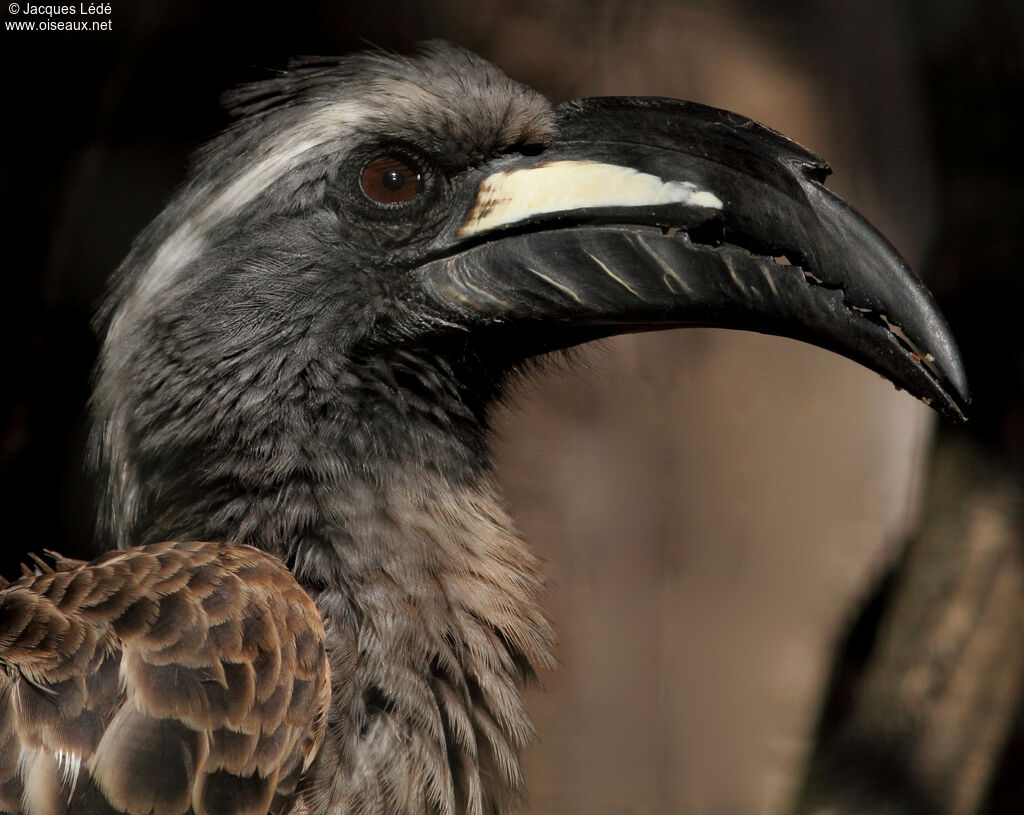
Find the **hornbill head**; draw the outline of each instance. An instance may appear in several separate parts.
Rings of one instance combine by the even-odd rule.
[[[297,62],[277,77],[242,89],[229,99],[242,118],[201,154],[190,184],[134,245],[106,311],[109,326],[96,393],[100,455],[109,464],[113,526],[122,545],[139,541],[139,528],[178,534],[211,529],[204,503],[216,502],[222,480],[251,481],[239,459],[256,456],[269,480],[301,467],[310,479],[331,478],[369,459],[452,458],[452,437],[464,438],[466,454],[449,469],[458,474],[484,453],[480,427],[507,374],[534,355],[617,333],[696,325],[731,327],[792,337],[839,352],[873,369],[949,416],[960,417],[968,400],[965,378],[950,331],[924,286],[889,243],[855,211],[823,186],[828,164],[786,138],[739,115],[687,102],[652,98],[593,98],[554,105],[469,52],[433,43],[414,59],[374,54]],[[329,465],[308,454],[313,449],[343,449]],[[196,508],[170,522],[165,507],[190,503]],[[223,534],[235,521],[227,518],[209,532]],[[342,428],[330,439],[315,428]]]
[[[948,330],[923,286],[879,233],[820,184],[828,169],[818,158],[750,120],[701,106],[663,99],[590,99],[555,106],[466,51],[435,43],[411,60],[379,54],[297,63],[282,75],[234,94],[240,121],[203,151],[187,185],[133,246],[111,295],[95,398],[97,450],[109,473],[109,523],[123,549],[89,565],[61,561],[0,590],[0,747],[0,808],[38,812],[213,813],[504,813],[521,788],[517,753],[531,735],[518,687],[551,658],[552,631],[539,605],[544,580],[497,498],[487,460],[487,414],[510,374],[535,355],[616,333],[691,325],[730,326],[794,337],[845,353],[955,417],[967,402],[963,372]]]

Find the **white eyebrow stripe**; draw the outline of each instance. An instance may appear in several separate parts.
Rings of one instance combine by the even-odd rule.
[[[174,280],[176,273],[202,252],[205,235],[220,223],[236,215],[277,181],[284,176],[319,146],[338,139],[366,114],[365,106],[359,103],[343,102],[321,108],[266,144],[259,152],[261,157],[246,164],[241,172],[188,219],[161,244],[140,276],[136,292],[143,300],[150,298]]]
[[[687,181],[666,181],[657,176],[622,166],[591,161],[563,160],[506,172],[497,172],[484,179],[477,193],[477,199],[469,218],[459,231],[460,237],[467,237],[519,222],[533,216],[581,209],[620,206],[653,206],[676,203],[713,209],[723,209],[723,202],[711,192],[699,189],[695,183]]]

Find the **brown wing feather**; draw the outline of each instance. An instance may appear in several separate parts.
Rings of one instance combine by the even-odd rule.
[[[312,601],[280,561],[254,548],[206,543],[164,543],[106,555],[89,564],[57,558],[0,590],[0,812],[34,815],[259,815],[287,811],[297,782],[320,746],[330,692],[322,622]]]

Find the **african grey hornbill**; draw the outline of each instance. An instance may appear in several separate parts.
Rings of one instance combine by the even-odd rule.
[[[136,242],[117,276],[101,322],[106,332],[95,391],[95,452],[106,477],[105,520],[120,549],[92,563],[42,561],[0,595],[0,811],[31,813],[506,813],[522,788],[517,754],[531,735],[519,688],[552,659],[552,630],[539,604],[543,583],[536,561],[505,514],[488,459],[488,414],[511,378],[533,357],[611,334],[688,325],[729,326],[794,337],[845,353],[951,415],[966,404],[965,381],[951,336],[923,286],[879,233],[821,185],[829,169],[820,159],[777,134],[735,114],[668,99],[591,99],[555,105],[467,51],[435,42],[410,59],[379,53],[295,62],[277,77],[242,88],[229,98],[239,120],[200,153],[188,184]]]

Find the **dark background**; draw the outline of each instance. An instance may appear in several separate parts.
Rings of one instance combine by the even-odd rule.
[[[94,486],[85,466],[86,407],[97,344],[88,324],[108,276],[125,254],[134,235],[156,214],[183,178],[190,152],[226,123],[217,95],[234,84],[259,78],[297,54],[336,53],[376,46],[408,52],[418,40],[441,36],[477,50],[555,98],[575,96],[596,73],[620,92],[648,92],[645,85],[632,88],[629,56],[603,62],[606,51],[634,49],[637,76],[688,70],[701,101],[727,106],[692,53],[714,48],[722,31],[737,31],[769,48],[792,75],[826,88],[815,111],[844,160],[857,203],[874,217],[873,201],[884,201],[896,240],[932,286],[961,344],[976,400],[967,427],[940,426],[938,443],[968,449],[981,474],[970,483],[1010,490],[1006,511],[1014,557],[1021,558],[1015,483],[1024,461],[1021,237],[1024,233],[1021,108],[1024,103],[1024,5],[1014,0],[870,0],[862,3],[765,0],[700,3],[596,0],[557,4],[498,2],[319,2],[296,0],[275,6],[179,0],[172,3],[113,1],[111,32],[3,32],[4,106],[2,175],[4,242],[2,345],[6,363],[0,411],[0,572],[12,576],[27,552],[50,548],[85,557],[101,547],[93,532]],[[828,693],[806,703],[818,712],[807,784],[832,784],[830,751],[839,750],[844,773],[886,776],[885,786],[901,787],[894,772],[832,745],[844,727],[910,556],[897,546],[837,629]],[[932,802],[912,791],[894,795],[898,811],[1005,814],[1024,810],[1024,733],[1010,726],[1021,699],[1018,677],[1010,682],[1007,722],[991,748],[996,761],[976,782],[975,804]],[[645,31],[664,37],[676,27],[682,69],[670,61],[645,65]],[[736,74],[716,81],[743,82],[743,65],[730,51]],[[788,133],[796,126],[781,115],[768,123]],[[1008,614],[1021,615],[1022,596],[1012,593]],[[12,14],[4,8],[3,22],[41,18]],[[672,811],[652,802],[634,811]],[[691,811],[727,813],[712,803]],[[942,507],[959,499],[954,493],[937,499]],[[529,489],[512,487],[514,504]],[[538,797],[537,810],[558,798]],[[802,776],[803,759],[788,772]],[[545,525],[523,521],[529,532]]]

